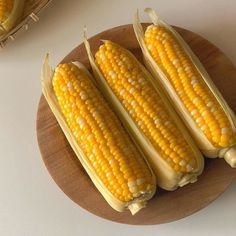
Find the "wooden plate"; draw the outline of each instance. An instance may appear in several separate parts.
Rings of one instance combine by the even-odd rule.
[[[43,96],[42,96],[39,104],[37,118],[37,133],[38,141],[42,156],[45,164],[52,177],[65,194],[82,207],[92,213],[103,218],[121,223],[145,225],[148,224],[159,224],[174,221],[190,215],[206,206],[218,197],[230,184],[236,178],[236,170],[229,167],[223,160],[215,159],[207,161],[204,172],[197,183],[191,184],[172,192],[161,191],[148,203],[147,207],[134,216],[127,211],[123,213],[118,213],[111,208],[95,188],[68,143]],[[216,47],[206,40],[192,32],[182,29],[176,28],[188,43],[207,69],[216,84],[234,111],[236,111],[236,98],[235,94],[236,88],[236,69],[225,55]],[[103,32],[89,39],[94,53],[100,43],[100,39],[109,39],[125,47],[130,50],[141,60],[141,52],[139,48],[131,25],[124,25]],[[84,46],[82,43],[63,59],[63,63],[78,60],[90,68]]]

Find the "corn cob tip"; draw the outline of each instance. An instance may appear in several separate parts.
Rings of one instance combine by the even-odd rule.
[[[128,208],[130,211],[132,215],[134,215],[143,208],[147,207],[146,206],[146,202],[147,204],[146,200],[145,202],[135,202],[129,205]]]
[[[179,186],[182,187],[190,183],[194,183],[198,180],[197,179],[198,174],[191,174],[193,173],[189,174],[184,175],[184,176],[179,183]]]
[[[224,155],[224,158],[229,165],[233,168],[236,168],[236,145],[232,146]]]

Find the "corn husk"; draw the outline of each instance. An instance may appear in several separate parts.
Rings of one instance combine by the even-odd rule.
[[[1,28],[0,29],[0,35],[1,35],[8,32],[10,30],[11,30],[20,19],[23,13],[23,11],[25,0],[14,0],[13,8],[11,12],[6,20],[0,24]]]
[[[24,6],[23,13],[19,15],[19,17],[14,24],[14,26],[10,28],[6,29],[2,26],[0,32],[0,48],[2,48],[9,42],[14,41],[16,37],[28,29],[31,24],[39,21],[39,16],[42,10],[46,8],[52,0],[15,0],[15,2],[24,2]]]
[[[84,41],[87,52],[94,75],[98,86],[104,95],[116,112],[126,129],[130,134],[137,146],[142,150],[151,166],[157,178],[158,185],[164,189],[169,190],[173,190],[177,188],[193,182],[197,181],[197,177],[202,173],[204,166],[204,161],[202,155],[196,147],[193,141],[179,119],[174,111],[171,107],[169,103],[162,94],[158,87],[154,85],[157,91],[161,96],[165,105],[168,110],[170,115],[175,118],[176,124],[182,131],[185,137],[188,144],[189,144],[193,151],[197,160],[198,168],[194,171],[185,174],[176,172],[172,168],[167,162],[162,159],[160,155],[153,146],[143,133],[135,123],[129,114],[115,95],[109,86],[98,67],[91,52],[89,43],[85,35]],[[146,77],[152,82],[150,78],[151,76],[147,71],[137,60],[129,51],[127,51],[138,63]]]
[[[52,80],[54,72],[53,68],[49,65],[48,54],[43,64],[41,75],[41,81],[42,91],[46,100],[50,107],[59,124],[65,135],[70,145],[84,168],[92,181],[96,187],[102,195],[112,208],[120,212],[124,211],[125,209],[129,209],[133,215],[139,211],[139,210],[145,207],[148,200],[153,197],[156,191],[155,187],[149,192],[145,192],[139,197],[133,199],[133,201],[127,202],[123,202],[114,197],[96,174],[87,159],[80,147],[71,131],[67,125],[66,121],[61,111],[56,97],[53,90],[52,84]],[[78,62],[73,63],[82,70],[93,80],[90,74],[87,70],[82,64]],[[150,170],[153,176],[153,180],[155,183],[155,177],[150,168]]]
[[[236,144],[232,145],[226,148],[215,148],[212,144],[207,138],[200,128],[195,123],[187,109],[185,108],[177,94],[165,75],[150,54],[145,44],[144,39],[144,32],[141,24],[139,18],[138,11],[135,15],[133,25],[136,36],[140,46],[143,53],[145,64],[153,76],[153,81],[157,86],[161,86],[177,111],[180,116],[184,121],[203,154],[210,158],[219,157],[224,158],[232,167],[236,167]],[[151,17],[152,24],[156,25],[160,25],[166,28],[173,33],[185,52],[190,58],[206,84],[222,107],[229,120],[233,130],[236,136],[236,121],[235,116],[233,112],[229,107],[221,94],[213,82],[205,69],[197,57],[176,30],[168,24],[162,20],[158,16],[153,9],[148,8],[144,10]]]

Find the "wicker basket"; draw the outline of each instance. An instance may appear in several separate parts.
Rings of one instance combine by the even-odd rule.
[[[15,39],[16,35],[17,35],[21,32],[27,30],[30,24],[39,20],[39,14],[42,10],[48,6],[48,4],[53,0],[26,0],[25,5],[25,7],[23,15],[21,22],[16,25],[12,30],[1,36],[0,37],[0,48],[3,48],[6,43]]]

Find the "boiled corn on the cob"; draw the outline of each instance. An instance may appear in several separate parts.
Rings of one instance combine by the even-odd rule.
[[[85,40],[85,43],[91,64],[97,78],[97,81],[106,93],[108,100],[112,101],[114,107],[117,107],[117,112],[132,134],[137,143],[141,146],[156,174],[158,184],[163,188],[171,190],[188,183],[196,181],[198,175],[202,172],[203,166],[203,158],[192,142],[180,121],[175,122],[174,111],[169,109],[167,103],[148,79],[149,75],[129,51],[110,41],[105,41],[98,51],[95,56],[96,62],[94,60],[89,47],[88,41]]]
[[[0,3],[0,22],[3,23],[9,16],[13,8],[14,0],[1,0]]]
[[[137,14],[135,18],[134,28],[145,58],[147,66],[150,70],[156,79],[155,82],[160,82],[171,98],[177,110],[190,129],[191,133],[198,143],[200,148],[206,156],[224,156],[232,167],[236,167],[236,145],[236,125],[234,115],[218,91],[213,84],[208,75],[199,61],[181,37],[172,27],[161,21],[152,9],[146,9],[154,23],[148,27],[144,34]]]
[[[25,0],[0,0],[0,35],[5,33],[12,29],[13,28],[20,18],[22,14]]]
[[[80,64],[67,63],[59,65],[53,73],[46,60],[43,68],[42,81],[43,93],[76,154],[96,186],[100,191],[111,206],[118,211],[122,211],[126,208],[129,208],[133,214],[145,206],[147,200],[151,198],[155,192],[155,178],[146,162],[131,140],[118,119],[94,84],[91,77]]]

